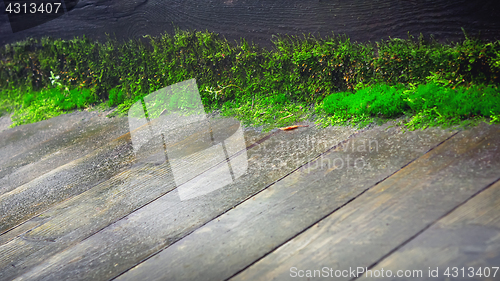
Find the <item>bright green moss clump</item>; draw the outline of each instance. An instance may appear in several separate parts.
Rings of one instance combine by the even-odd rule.
[[[342,92],[328,96],[324,101],[325,109],[326,112],[333,115],[340,112],[343,114],[352,115],[361,115],[376,116],[381,115],[385,117],[394,117],[402,114],[407,109],[407,105],[402,94],[402,93],[405,88],[402,86],[391,86],[384,84],[377,84],[377,85],[361,89],[353,93],[349,92]]]
[[[411,128],[418,128],[441,125],[449,126],[458,124],[464,120],[477,117],[489,117],[494,120],[500,115],[500,91],[497,86],[481,86],[475,85],[468,87],[461,86],[450,88],[430,81],[430,83],[413,86],[408,89],[402,85],[390,86],[383,84],[379,84],[361,89],[354,92],[344,92],[333,94],[325,98],[319,108],[331,116],[328,120],[334,124],[342,124],[350,120],[365,121],[375,117],[389,118],[405,115],[412,117],[407,125]]]
[[[43,120],[60,115],[67,111],[75,109],[82,109],[87,107],[95,101],[94,97],[89,89],[74,89],[70,90],[53,88],[35,92],[28,92],[21,96],[20,107],[14,113],[12,117],[13,126],[35,122]]]

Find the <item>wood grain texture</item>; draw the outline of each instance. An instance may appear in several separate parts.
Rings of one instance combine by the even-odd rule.
[[[121,137],[109,142],[105,145],[96,149],[85,156],[55,168],[44,174],[6,193],[0,195],[0,234],[65,200],[79,194],[108,179],[132,165],[134,158],[129,135],[126,134]]]
[[[8,279],[42,261],[49,256],[92,235],[112,223],[170,191],[175,188],[180,179],[172,176],[171,166],[164,162],[160,165],[150,164],[139,165],[135,164],[132,168],[128,169],[93,187],[89,190],[57,205],[40,215],[33,218],[4,234],[0,236],[0,269],[0,279]],[[210,129],[201,130],[189,136],[200,142],[200,135],[207,134],[211,128],[213,132],[230,130],[232,125],[239,125],[239,121],[229,118],[211,120],[212,125]],[[246,141],[243,145],[251,146],[256,141],[260,140],[265,133],[260,133],[253,130],[246,130]],[[185,145],[184,141],[170,144],[174,149]],[[212,165],[216,165],[217,158],[212,155],[208,155]],[[41,201],[39,205],[43,205],[43,198],[37,198]],[[225,132],[220,132],[215,136],[221,136]],[[183,127],[183,131],[190,131]],[[67,184],[63,180],[62,185]]]
[[[426,154],[354,200],[254,264],[230,280],[289,280],[291,276],[291,268],[315,270],[320,270],[324,267],[335,270],[348,270],[353,268],[370,266],[429,226],[475,194],[500,178],[500,126],[488,126],[484,124],[478,127],[458,134],[435,149]],[[354,277],[349,275],[335,279],[349,280]],[[310,280],[323,278],[317,275]]]
[[[97,187],[47,213],[47,217],[38,217],[40,225],[19,236],[0,247],[3,265],[14,264],[0,273],[7,278],[52,279],[70,279],[78,272],[78,279],[106,280],[135,265],[145,258],[181,238],[208,221],[221,214],[291,171],[347,137],[356,130],[349,128],[331,128],[324,130],[309,127],[296,130],[292,132],[280,132],[256,146],[252,146],[248,152],[248,172],[225,187],[194,199],[181,201],[177,189],[167,192],[176,186],[168,186],[167,175],[159,170],[141,176],[136,174],[129,177],[124,181]],[[162,191],[163,196],[135,211],[141,204],[159,195]],[[117,219],[129,212],[133,212],[107,227],[113,218]],[[310,143],[308,149],[299,149],[308,145],[308,141],[314,141],[314,146]]]
[[[6,157],[5,162],[0,165],[0,195],[10,191],[58,167],[85,156],[100,147],[128,132],[129,128],[126,120],[122,118],[115,118],[111,119],[103,117],[87,122],[78,124],[78,128],[71,128],[67,130],[62,134],[51,135],[50,139],[36,143],[34,147],[19,154],[19,149],[14,149],[18,154],[11,157]]]
[[[0,233],[6,232],[13,227],[43,212],[52,206],[79,194],[111,178],[117,174],[144,160],[134,153],[130,136],[127,118],[120,118],[103,126],[99,122],[79,123],[75,125],[66,120],[62,126],[67,125],[69,129],[61,129],[60,134],[52,134],[55,129],[47,130],[43,133],[34,133],[34,137],[39,135],[40,140],[30,137],[28,142],[25,134],[12,132],[12,145],[8,147],[8,152],[13,151],[14,157],[8,160],[2,168],[6,173],[1,182],[5,192],[0,193]],[[15,156],[17,144],[16,139],[32,148]],[[29,169],[39,169],[25,173],[25,177],[18,179],[16,172],[23,173],[23,165],[27,164]],[[33,134],[33,128],[43,128],[42,124],[24,128],[29,134]],[[195,137],[207,133],[206,128],[192,135]],[[195,128],[181,128],[187,133]],[[16,180],[24,183],[15,187]],[[86,125],[86,130],[81,129]],[[100,138],[97,142],[95,138]],[[57,128],[62,127],[53,125]]]
[[[498,271],[492,267],[500,267],[500,181],[493,185],[470,200],[445,217],[413,240],[380,262],[373,270],[390,270],[395,273],[401,269],[422,270],[424,278],[429,276],[429,268],[436,271],[437,276],[432,280],[444,280],[448,279],[459,280],[498,280],[500,276],[500,268]],[[488,276],[475,274],[479,272],[484,273],[485,267],[489,268]],[[400,280],[403,278],[385,278],[385,280]],[[419,280],[419,278],[409,277],[404,280]],[[377,279],[364,276],[360,280]],[[447,268],[450,268],[448,277],[444,274]],[[465,274],[460,270],[465,266]],[[457,267],[457,274],[452,268]],[[474,268],[472,274],[470,268]]]
[[[143,0],[139,1],[131,0],[112,1],[108,0],[81,0],[73,10],[58,18],[42,25],[13,34],[6,15],[0,16],[0,43],[4,44],[20,40],[29,36],[35,37],[50,36],[68,39],[85,34],[88,38],[105,39],[105,33],[115,35],[119,39],[136,38],[146,34],[157,35],[164,32],[172,33],[174,25],[183,29],[207,30],[220,33],[231,40],[243,37],[265,46],[271,46],[270,37],[275,34],[285,34],[298,35],[310,33],[329,35],[333,32],[337,34],[346,34],[356,41],[376,41],[390,37],[406,38],[409,31],[414,37],[422,33],[427,36],[433,35],[440,40],[460,40],[464,38],[461,27],[473,34],[481,33],[482,37],[489,40],[500,39],[500,22],[497,17],[500,12],[500,4],[494,0],[468,1],[464,0],[450,1],[443,0],[435,1],[415,1],[379,0],[368,1],[356,0],[345,1],[335,0],[275,0],[271,1],[253,0],[216,0],[208,1],[186,0]],[[4,10],[2,2],[0,7]]]
[[[449,137],[453,133],[436,130],[419,131],[410,133],[403,133],[400,128],[387,129],[388,124],[358,135],[346,143],[285,178],[219,218],[212,221],[162,252],[120,276],[117,280],[225,280],[334,211],[377,183],[403,167]]]
[[[92,119],[91,115],[78,112],[76,113],[62,115],[46,120],[9,129],[1,132],[0,135],[0,153],[3,157],[0,158],[0,165],[3,166],[16,156],[36,147],[42,143],[62,136],[72,130],[76,130],[85,124],[92,124],[91,119]],[[4,173],[3,168],[0,172]]]

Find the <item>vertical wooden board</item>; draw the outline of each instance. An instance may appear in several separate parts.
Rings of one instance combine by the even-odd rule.
[[[212,221],[175,244],[167,248],[157,255],[135,267],[118,278],[118,280],[222,280],[227,279],[338,208],[358,195],[420,156],[452,135],[453,133],[435,129],[405,133],[396,127],[388,129],[385,125],[358,135],[347,142],[298,170],[217,219]]]
[[[107,280],[134,266],[146,258],[185,236],[204,224],[232,208],[291,172],[301,165],[306,163],[331,147],[346,139],[357,130],[350,128],[334,128],[318,129],[314,126],[286,132],[280,131],[272,137],[247,151],[248,159],[248,168],[247,173],[236,179],[233,183],[205,195],[182,201],[177,191],[170,192],[79,243],[47,258],[41,263],[18,277],[20,279],[41,279],[62,280],[77,277],[80,279]]]
[[[166,162],[160,165],[151,164],[135,165],[130,169],[121,173],[83,193],[70,199],[35,217],[6,233],[0,236],[0,269],[0,279],[8,279],[41,262],[55,253],[88,237],[114,222],[170,191],[177,186],[172,175],[171,168]],[[265,133],[253,130],[245,130],[244,137],[243,149],[265,141],[272,133]],[[233,119],[226,118],[212,121],[212,130],[219,133],[214,135],[224,137],[225,132],[240,123]],[[200,145],[200,134],[208,134],[209,130],[197,131],[188,137],[170,145],[172,150],[180,146],[184,146],[192,140],[196,140],[196,145]],[[213,155],[204,155],[212,160],[211,165],[218,165]],[[232,149],[234,155],[245,152]],[[226,146],[230,150],[230,144]]]
[[[437,222],[414,239],[381,261],[359,280],[375,280],[380,278],[374,278],[374,274],[379,274],[383,268],[386,273],[386,280],[403,280],[397,276],[406,273],[405,280],[419,280],[423,279],[442,280],[500,280],[500,182],[497,182]],[[387,277],[389,270],[392,277]]]
[[[325,267],[330,274],[330,270],[348,270],[372,265],[393,250],[479,191],[486,187],[500,177],[500,126],[490,126],[483,124],[477,127],[460,133],[415,161],[307,230],[243,271],[231,280],[287,280],[297,274],[299,270],[321,270]],[[349,272],[345,277],[334,278],[344,280],[356,278]],[[320,279],[325,276],[318,276],[314,279]]]

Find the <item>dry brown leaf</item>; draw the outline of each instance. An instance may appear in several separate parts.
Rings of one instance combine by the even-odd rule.
[[[294,126],[283,127],[279,129],[283,131],[293,130],[299,127],[307,127],[310,125],[292,125]]]

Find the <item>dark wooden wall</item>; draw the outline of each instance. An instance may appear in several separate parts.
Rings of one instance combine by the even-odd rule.
[[[73,10],[58,18],[42,25],[23,31],[13,33],[8,22],[8,17],[3,11],[0,17],[0,43],[3,44],[20,40],[28,36],[39,37],[47,35],[67,39],[85,34],[88,38],[105,39],[105,33],[113,34],[120,39],[132,38],[147,34],[157,35],[163,32],[173,32],[173,25],[185,29],[208,30],[222,34],[231,40],[244,37],[263,46],[269,46],[272,34],[291,34],[314,33],[322,35],[344,33],[357,41],[375,41],[389,37],[407,38],[407,33],[417,36],[422,33],[426,36],[434,35],[436,39],[444,41],[448,40],[455,41],[463,39],[462,27],[471,34],[481,33],[482,38],[488,40],[500,40],[500,0],[466,0],[447,1],[409,0],[401,1],[391,0],[229,0],[81,0]],[[4,12],[3,2],[0,7]]]

